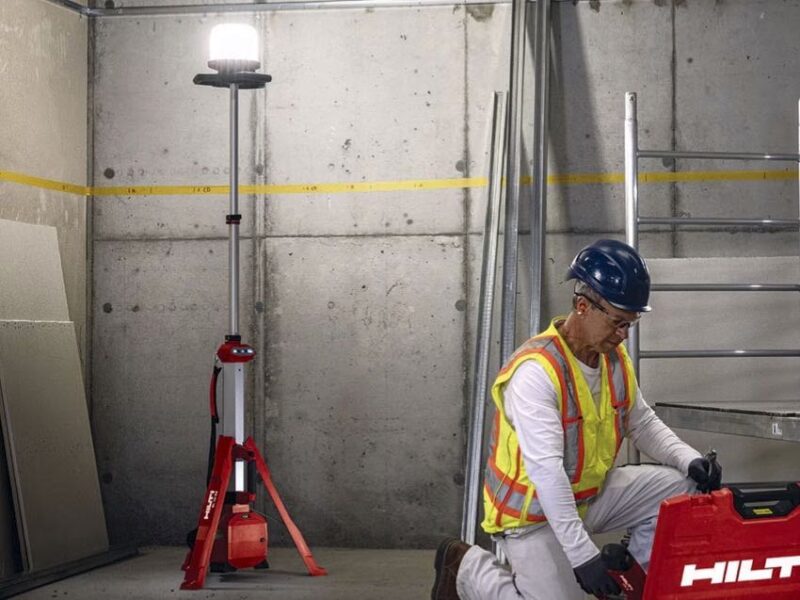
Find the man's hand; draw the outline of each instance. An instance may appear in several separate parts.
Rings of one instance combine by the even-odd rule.
[[[705,457],[700,457],[695,459],[690,463],[687,475],[697,483],[697,489],[702,493],[707,493],[721,488],[721,484],[722,466],[717,462],[715,453],[711,453]]]
[[[621,590],[617,583],[609,574],[606,567],[603,562],[599,554],[596,557],[577,567],[573,570],[577,580],[581,587],[586,593],[591,594],[599,598],[608,595],[619,594]]]

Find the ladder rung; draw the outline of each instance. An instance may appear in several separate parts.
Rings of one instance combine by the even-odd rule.
[[[712,358],[735,357],[800,357],[800,349],[788,350],[683,350],[661,351],[639,351],[639,358]]]
[[[764,292],[787,291],[800,292],[800,284],[766,284],[754,283],[732,284],[716,284],[712,283],[696,284],[653,284],[650,290],[655,291],[671,292],[676,291],[733,291],[737,292],[742,291]]]
[[[795,162],[800,161],[800,155],[796,154],[780,153],[741,153],[719,152],[686,151],[637,150],[637,158],[670,158],[701,159],[742,160],[790,161]]]
[[[648,225],[668,224],[673,225],[700,225],[723,226],[763,226],[797,228],[800,227],[800,220],[796,219],[756,219],[722,218],[694,218],[672,217],[640,217],[636,220],[639,224]]]

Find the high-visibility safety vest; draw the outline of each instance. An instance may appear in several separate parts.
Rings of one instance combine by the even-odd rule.
[[[569,478],[579,514],[583,519],[590,500],[599,493],[607,473],[611,468],[628,429],[628,417],[635,401],[637,385],[631,361],[623,345],[600,357],[601,377],[601,396],[598,409],[577,360],[556,328],[563,317],[554,320],[546,331],[530,339],[512,355],[497,377],[491,389],[496,408],[490,452],[486,467],[483,492],[485,516],[482,526],[487,533],[492,534],[512,528],[531,526],[545,522],[546,518],[537,497],[535,487],[525,470],[516,432],[510,423],[504,409],[504,389],[515,372],[525,361],[532,360],[544,368],[553,383],[561,416],[564,440],[564,468]]]

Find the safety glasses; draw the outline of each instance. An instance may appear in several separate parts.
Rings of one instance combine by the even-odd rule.
[[[603,306],[586,295],[576,293],[575,295],[585,299],[595,308],[600,311],[609,322],[613,326],[615,330],[627,330],[638,323],[641,318],[641,314],[632,320],[628,320],[615,317]]]

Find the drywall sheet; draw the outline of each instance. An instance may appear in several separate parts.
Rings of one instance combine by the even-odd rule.
[[[23,532],[22,543],[29,570],[39,570],[108,550],[108,542],[73,322],[0,321],[0,396],[6,445],[18,519]]]
[[[56,228],[47,226],[35,225],[0,219],[0,304],[0,320],[68,321],[69,317]]]
[[[4,257],[0,264],[0,319],[11,320],[68,321],[69,317],[67,310],[67,296],[64,286],[64,276],[61,270],[61,256],[58,250],[58,237],[56,228],[0,219],[0,256]]]
[[[69,319],[56,228],[23,223],[0,219],[0,309],[0,319],[65,321]],[[0,452],[0,578],[7,577],[20,569],[11,488],[7,470],[5,452]]]

